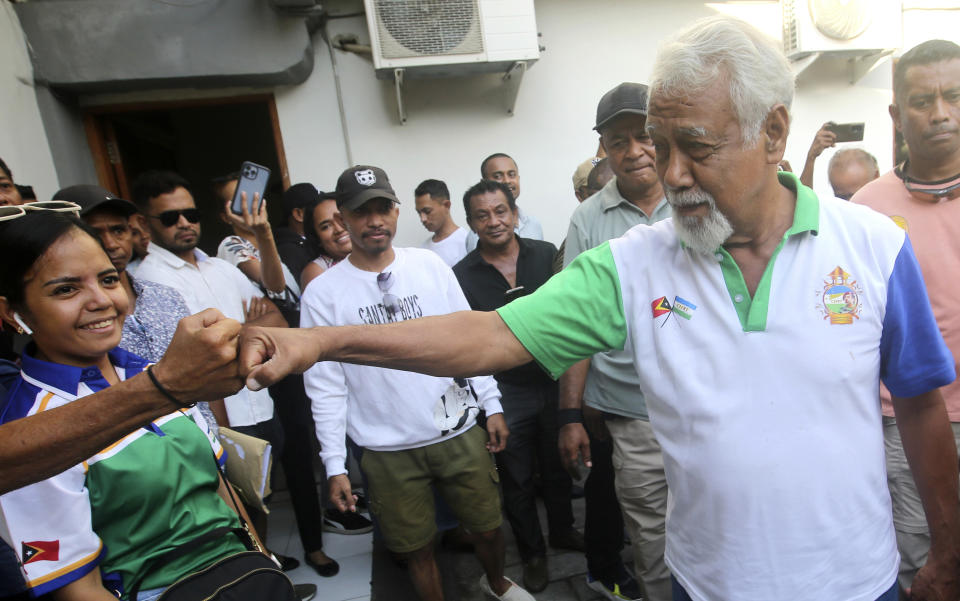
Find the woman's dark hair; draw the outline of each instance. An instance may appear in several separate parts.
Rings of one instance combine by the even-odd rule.
[[[330,257],[329,253],[323,246],[322,242],[316,232],[314,225],[314,211],[321,203],[336,200],[328,195],[321,195],[318,199],[310,201],[304,209],[304,233],[313,257],[321,255]]]
[[[13,180],[12,173],[6,163],[0,158],[0,172],[1,170],[12,183]]]
[[[24,299],[25,277],[37,261],[55,242],[75,228],[87,233],[100,245],[100,239],[93,230],[78,218],[70,214],[45,211],[32,211],[20,218],[0,223],[0,264],[0,295],[5,296],[12,307],[22,306]]]

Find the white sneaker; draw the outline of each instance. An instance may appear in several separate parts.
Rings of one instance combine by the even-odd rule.
[[[481,590],[491,597],[503,601],[535,601],[535,599],[531,594],[508,578],[504,577],[511,585],[503,595],[497,595],[492,589],[485,574],[481,574],[480,585]]]

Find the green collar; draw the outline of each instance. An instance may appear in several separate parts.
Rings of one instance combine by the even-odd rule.
[[[801,183],[796,175],[790,172],[783,171],[778,173],[778,179],[781,185],[794,192],[797,197],[793,223],[785,233],[785,237],[804,232],[812,232],[818,235],[819,221],[819,200],[814,191]]]
[[[797,194],[793,223],[785,232],[783,237],[770,258],[753,297],[751,298],[740,268],[725,248],[721,247],[718,252],[722,272],[727,290],[745,332],[765,330],[771,290],[772,273],[776,259],[788,238],[795,235],[808,232],[817,235],[819,225],[819,200],[813,190],[801,184],[795,174],[788,172],[779,172],[778,177],[780,184]]]

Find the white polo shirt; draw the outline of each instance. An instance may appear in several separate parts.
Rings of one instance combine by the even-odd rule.
[[[197,265],[193,265],[181,259],[169,251],[151,242],[148,248],[148,254],[138,269],[138,279],[153,281],[174,288],[182,295],[191,313],[195,314],[208,308],[216,308],[227,317],[243,323],[245,319],[243,303],[255,297],[263,297],[262,292],[237,268],[223,260],[211,257],[199,249],[194,249]],[[224,401],[231,426],[247,426],[269,420],[273,415],[273,402],[267,389],[254,391],[244,388]]]
[[[837,601],[873,601],[894,583],[899,562],[886,482],[878,391],[881,378],[894,394],[907,398],[944,385],[955,379],[953,360],[936,327],[915,257],[905,233],[884,216],[866,208],[834,199],[820,200],[789,173],[780,182],[798,193],[794,218],[751,298],[737,265],[723,247],[714,254],[693,253],[678,241],[671,220],[633,228],[623,236],[585,253],[536,292],[498,310],[502,318],[524,346],[555,377],[575,362],[605,349],[631,347],[654,431],[661,445],[670,493],[665,559],[671,570],[694,600],[769,601],[783,599],[829,599]]]

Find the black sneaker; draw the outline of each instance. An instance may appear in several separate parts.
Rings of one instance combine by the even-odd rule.
[[[344,512],[334,509],[326,509],[324,512],[323,525],[322,527],[323,531],[348,535],[355,535],[364,534],[372,531],[373,527],[372,522],[364,516],[354,512]]]
[[[276,558],[280,565],[282,571],[287,572],[296,569],[300,566],[300,562],[296,559],[289,556],[285,556],[275,552],[271,552],[274,557]]]
[[[316,584],[307,583],[305,584],[294,584],[294,591],[297,598],[301,601],[309,601],[315,597],[318,589]]]

